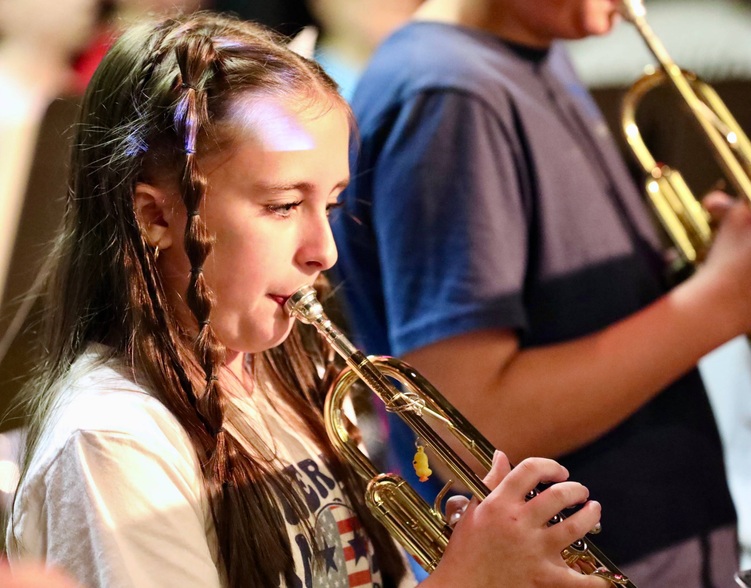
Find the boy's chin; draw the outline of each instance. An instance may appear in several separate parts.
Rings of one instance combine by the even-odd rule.
[[[580,38],[586,38],[592,36],[600,36],[609,34],[622,18],[618,12],[615,11],[607,15],[601,14],[591,18],[591,19],[583,24],[583,33]]]

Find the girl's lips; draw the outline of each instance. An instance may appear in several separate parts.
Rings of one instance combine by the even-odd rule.
[[[290,296],[286,296],[270,294],[269,297],[271,298],[281,306],[284,306],[285,303],[289,297]]]

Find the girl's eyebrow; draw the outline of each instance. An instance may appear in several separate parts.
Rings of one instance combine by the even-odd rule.
[[[268,193],[269,192],[273,193],[277,192],[298,191],[308,191],[312,188],[312,184],[309,182],[297,182],[286,184],[276,184],[265,182],[257,182],[256,186],[260,191]]]
[[[260,181],[255,184],[256,190],[267,193],[279,193],[291,191],[309,192],[314,189],[314,185],[310,182],[296,182],[288,184],[276,184]],[[342,190],[348,186],[350,181],[349,176],[336,184],[332,191],[338,189]]]
[[[343,190],[348,186],[350,182],[350,178],[348,177],[342,180],[335,185],[334,187],[335,191],[337,189]]]

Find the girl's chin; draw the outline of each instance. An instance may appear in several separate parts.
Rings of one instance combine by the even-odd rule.
[[[249,353],[258,353],[272,349],[282,344],[289,336],[294,325],[294,322],[291,318],[285,328],[276,329],[261,340],[257,341],[254,346],[255,350],[253,351],[249,351]]]
[[[263,333],[256,333],[254,337],[243,339],[238,339],[225,344],[227,357],[235,356],[239,354],[251,354],[260,353],[281,345],[290,335],[294,323],[294,319],[287,319],[284,323],[278,322],[271,328],[267,331]]]

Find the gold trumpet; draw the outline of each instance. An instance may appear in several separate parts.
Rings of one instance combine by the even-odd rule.
[[[349,434],[348,421],[342,408],[350,387],[360,379],[379,397],[389,411],[397,413],[417,435],[479,501],[485,499],[491,492],[472,469],[425,420],[428,415],[445,427],[477,460],[487,470],[491,468],[494,448],[424,377],[406,363],[392,357],[367,357],[352,345],[344,335],[326,316],[313,288],[306,285],[293,294],[284,305],[288,314],[304,323],[313,325],[333,349],[345,360],[347,367],[341,372],[329,391],[325,400],[324,417],[327,433],[336,450],[368,481],[365,500],[372,513],[418,562],[426,571],[431,572],[436,568],[447,546],[452,530],[441,511],[441,501],[451,485],[451,480],[438,495],[432,507],[402,478],[393,474],[381,474]],[[561,555],[568,565],[588,574],[601,576],[616,586],[636,588],[588,538],[581,538],[565,549]],[[554,524],[563,520],[564,515],[559,513],[549,523]],[[531,499],[542,489],[534,489],[526,498]],[[399,382],[404,390],[396,387],[389,378]]]
[[[645,75],[635,82],[626,94],[622,106],[622,128],[626,139],[646,174],[646,193],[661,223],[685,264],[696,265],[704,259],[712,238],[712,231],[709,215],[691,191],[679,172],[655,160],[641,136],[635,118],[638,103],[647,92],[667,81],[677,90],[698,123],[727,179],[739,196],[751,202],[751,143],[737,122],[713,88],[698,78],[694,73],[681,70],[671,58],[644,18],[646,13],[642,0],[623,0],[620,4],[620,12],[625,20],[633,24],[660,65],[654,72]]]

